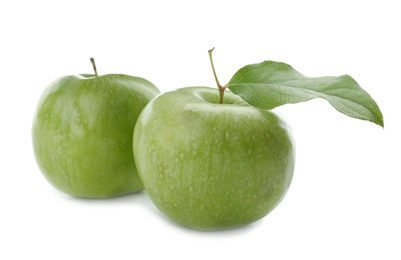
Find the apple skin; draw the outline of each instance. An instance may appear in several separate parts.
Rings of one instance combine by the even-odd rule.
[[[135,123],[141,111],[150,100],[161,92],[150,82],[142,78],[119,74],[100,75],[87,75],[67,76],[63,77],[51,83],[43,93],[39,101],[34,117],[32,129],[32,136],[34,152],[38,165],[46,179],[59,190],[73,196],[89,198],[106,198],[143,190],[143,185],[139,178],[133,158],[132,140]]]
[[[271,111],[256,109],[231,92],[226,91],[223,104],[218,104],[218,90],[206,87],[189,87],[165,93],[152,100],[142,112],[135,127],[133,147],[138,172],[147,193],[159,210],[182,225],[199,230],[211,230],[231,228],[248,224],[260,219],[273,210],[284,197],[290,185],[294,171],[295,157],[295,146],[289,126],[277,113]]]

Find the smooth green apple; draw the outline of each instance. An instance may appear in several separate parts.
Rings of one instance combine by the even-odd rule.
[[[105,198],[143,190],[143,185],[139,178],[133,158],[132,137],[135,124],[140,113],[147,103],[160,92],[151,82],[139,77],[117,74],[98,76],[92,59],[95,70],[95,75],[87,75],[65,76],[51,83],[43,93],[34,116],[32,135],[34,152],[38,164],[42,172],[49,182],[61,191],[74,196],[92,198]]]
[[[289,126],[277,113],[252,107],[238,96],[226,91],[223,104],[219,104],[219,95],[216,89],[204,87],[191,87],[165,93],[152,100],[142,112],[135,127],[133,144],[135,159],[139,174],[147,193],[156,206],[165,214],[182,225],[201,230],[221,229],[249,224],[265,216],[276,207],[286,194],[292,179],[294,169],[295,153],[294,143]]]

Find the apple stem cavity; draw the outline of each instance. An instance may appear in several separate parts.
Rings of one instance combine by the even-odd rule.
[[[208,50],[208,52],[212,68],[212,69],[214,76],[219,92],[219,104],[223,104],[224,94],[224,92],[227,87],[222,86],[219,82],[215,69],[213,60],[212,53],[214,49],[214,46],[212,49]]]
[[[94,58],[92,57],[91,56],[90,60],[92,64],[96,78],[98,75],[97,70]]]

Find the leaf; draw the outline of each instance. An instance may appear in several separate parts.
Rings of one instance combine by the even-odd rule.
[[[306,77],[294,69],[289,65],[284,63],[271,61],[265,61],[258,64],[248,65],[237,71],[226,86],[235,94],[239,95],[240,97],[253,106],[263,109],[271,109],[286,104],[302,102],[317,98],[324,98],[336,109],[340,112],[352,117],[372,122],[383,127],[383,116],[377,104],[366,91],[362,89],[354,79],[348,75],[336,77]]]

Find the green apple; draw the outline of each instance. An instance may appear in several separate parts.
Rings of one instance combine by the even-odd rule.
[[[270,61],[247,65],[238,70],[227,84],[223,86],[218,81],[213,62],[212,49],[208,52],[218,90],[205,87],[184,88],[163,94],[152,100],[143,110],[135,127],[133,143],[135,160],[139,175],[149,196],[158,208],[168,216],[183,225],[200,230],[211,230],[228,228],[249,224],[265,216],[277,206],[286,194],[293,176],[295,161],[295,148],[290,128],[283,118],[272,109],[285,104],[303,102],[316,98],[324,98],[340,112],[351,117],[369,121],[383,127],[383,116],[377,104],[366,91],[362,89],[354,79],[348,75],[336,77],[306,77],[285,63]]]
[[[206,87],[191,87],[165,93],[152,100],[142,112],[135,127],[133,144],[135,159],[139,174],[147,193],[156,206],[165,214],[182,225],[201,230],[214,230],[244,225],[262,218],[275,208],[286,194],[293,176],[295,156],[294,142],[288,124],[275,112],[256,108],[251,106],[238,96],[226,90],[223,102],[218,90]]]
[[[143,185],[139,178],[133,158],[132,137],[135,124],[141,111],[150,100],[161,92],[150,82],[142,78],[119,74],[114,74],[98,76],[93,59],[91,59],[95,71],[95,75],[87,75],[65,76],[51,83],[43,93],[34,116],[32,134],[34,153],[40,169],[49,182],[58,189],[68,194],[79,197],[96,198],[105,198],[143,190]]]

